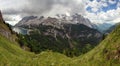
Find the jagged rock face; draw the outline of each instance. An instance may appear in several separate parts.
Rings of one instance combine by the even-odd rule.
[[[26,24],[26,25],[30,25],[30,23],[33,23],[29,21],[34,20],[38,17],[36,16],[28,16],[26,17],[25,17],[17,24],[14,26],[18,26]]]
[[[85,18],[82,16],[78,14],[76,14],[72,16],[72,21],[75,22],[79,24],[83,24],[91,28],[93,28],[93,24],[91,23],[89,19]]]

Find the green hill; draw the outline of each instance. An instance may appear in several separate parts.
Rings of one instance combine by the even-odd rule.
[[[63,55],[58,53],[54,53],[50,51],[43,52],[37,55],[36,55],[33,53],[28,52],[23,50],[17,46],[18,45],[8,40],[2,36],[0,36],[0,66],[45,66],[43,65],[48,66],[50,66],[52,63],[52,65],[54,64],[62,66],[64,64],[70,63],[68,62],[72,60],[71,59]]]
[[[50,51],[41,52],[40,54],[36,54],[29,52],[25,51],[19,47],[19,46],[15,41],[11,40],[7,37],[1,32],[0,35],[0,66],[120,66],[120,26],[118,26],[108,37],[95,48],[91,51],[85,54],[78,57],[72,58],[66,57],[65,55],[57,53],[58,52],[53,52],[49,50]],[[10,31],[6,25],[4,23],[0,22],[0,29],[5,31],[10,32]],[[2,24],[2,28],[1,26]]]

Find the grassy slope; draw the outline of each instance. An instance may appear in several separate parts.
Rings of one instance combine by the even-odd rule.
[[[8,66],[46,66],[57,65],[55,66],[59,65],[61,66],[64,65],[62,66],[69,65],[66,63],[70,63],[68,62],[72,60],[71,59],[61,54],[57,53],[54,52],[54,53],[50,51],[43,52],[37,55],[36,55],[33,53],[28,52],[23,50],[16,44],[12,42],[0,35],[0,66],[5,66],[3,65]]]
[[[36,55],[33,53],[28,52],[23,50],[14,42],[9,41],[9,40],[1,35],[0,36],[0,66],[120,66],[120,38],[119,40],[120,36],[120,26],[112,32],[103,42],[94,49],[86,54],[82,56],[80,56],[76,58],[69,58],[61,54],[54,52],[49,51],[43,52],[37,55]],[[7,27],[3,26],[4,27],[0,27],[0,28],[8,30]]]
[[[110,33],[108,37],[107,35],[107,38],[103,41],[95,48],[91,51],[82,56],[81,56],[73,61],[77,66],[80,62],[80,65],[85,66],[120,66],[120,24],[111,34]]]
[[[0,20],[0,29],[3,29],[10,32],[10,31],[7,25],[6,26],[2,20]]]

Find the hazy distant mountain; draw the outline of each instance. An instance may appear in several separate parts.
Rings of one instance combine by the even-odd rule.
[[[106,31],[107,30],[112,26],[114,25],[110,23],[96,23],[98,24],[94,24],[94,28],[101,32],[101,33],[105,33]]]
[[[104,32],[107,33],[107,34],[113,31],[120,23],[115,23],[117,24],[113,25]]]

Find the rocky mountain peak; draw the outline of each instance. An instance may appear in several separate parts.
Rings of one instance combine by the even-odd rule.
[[[43,24],[46,25],[50,24],[49,25],[53,24],[52,25],[62,26],[60,25],[65,24],[82,24],[87,26],[91,28],[93,28],[93,24],[91,23],[89,19],[83,17],[83,16],[79,14],[75,14],[71,16],[64,16],[64,19],[62,14],[62,18],[54,18],[52,17],[44,18],[44,16],[42,16],[39,18],[35,17],[37,16],[31,16],[25,17],[15,26],[21,26],[26,25],[24,26],[34,25],[32,24],[37,25]]]
[[[37,16],[26,16],[28,17],[24,17],[21,21],[27,22],[27,21],[37,18]]]
[[[25,17],[21,20],[20,20],[18,24],[14,25],[16,26],[23,25],[27,23],[27,25],[29,21],[39,18],[36,16],[27,16]]]
[[[91,23],[89,19],[85,18],[81,15],[76,13],[77,14],[72,15],[72,21],[79,24],[83,24],[91,28],[93,28],[93,24]]]

